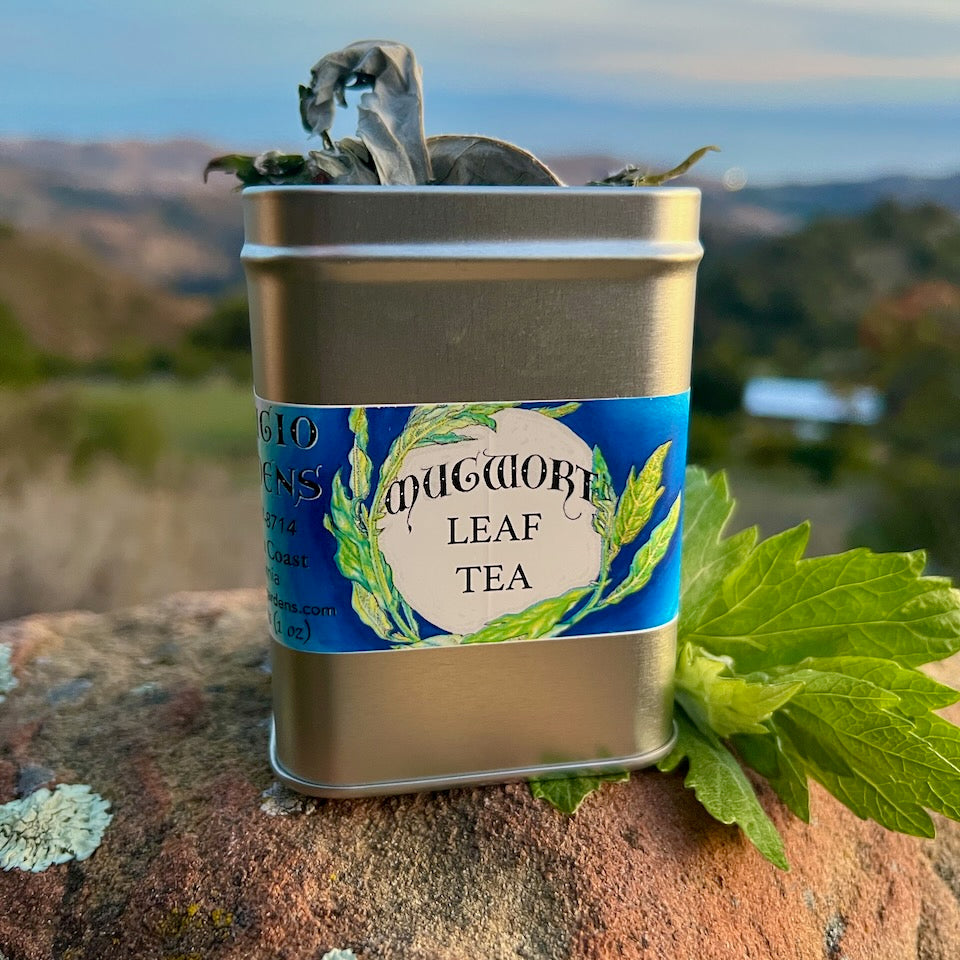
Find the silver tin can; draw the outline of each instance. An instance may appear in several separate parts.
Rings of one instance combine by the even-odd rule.
[[[331,797],[404,792],[546,775],[647,766],[671,747],[680,535],[678,527],[692,336],[700,194],[695,188],[311,187],[248,187],[243,196],[255,391],[258,398],[274,698],[271,762],[281,781],[304,793]],[[668,400],[676,414],[672,439],[615,465],[591,441],[559,436],[580,415],[608,424],[614,404],[643,399],[648,433]],[[658,604],[649,601],[639,628],[624,629],[620,601],[668,550]],[[486,466],[486,499],[456,507],[467,459],[479,484]],[[429,547],[405,544],[436,513],[437,551],[452,558],[437,565]],[[518,561],[537,551],[551,586],[532,604],[537,578]],[[320,575],[347,578],[339,602],[309,591]],[[539,453],[491,452],[490,437],[519,445],[532,429]],[[581,572],[566,538],[575,529],[591,558]],[[414,426],[446,416],[449,424],[422,441]],[[381,423],[393,422],[393,447],[374,437]],[[593,604],[600,613],[591,633],[580,612]],[[395,437],[401,427],[409,439],[402,467]],[[339,450],[323,447],[335,416]],[[544,509],[563,517],[554,540]],[[520,617],[539,626],[495,631]],[[495,490],[511,485],[510,500],[501,510]],[[673,480],[660,482],[668,447]],[[372,643],[355,643],[357,630],[369,632]]]

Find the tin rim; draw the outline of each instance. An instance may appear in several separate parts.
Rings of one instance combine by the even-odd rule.
[[[434,185],[426,184],[407,185],[385,184],[367,184],[361,185],[339,184],[268,184],[243,187],[241,195],[250,195],[276,192],[291,193],[348,193],[360,195],[407,194],[422,194],[453,196],[500,195],[513,197],[530,196],[567,196],[580,198],[605,196],[624,197],[688,196],[693,197],[702,196],[700,188],[688,185],[678,186],[644,186],[630,187],[577,185],[573,186]]]

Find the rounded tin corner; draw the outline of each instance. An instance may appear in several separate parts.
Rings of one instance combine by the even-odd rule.
[[[568,776],[638,770],[652,766],[669,754],[676,744],[678,736],[678,726],[673,720],[669,739],[658,748],[626,757],[604,758],[588,761],[498,770],[490,770],[412,779],[352,784],[333,784],[316,782],[298,777],[283,766],[277,754],[275,720],[271,718],[269,753],[270,766],[279,781],[288,788],[304,795],[328,799],[342,799],[436,791],[466,787],[487,785],[539,778],[561,778]]]

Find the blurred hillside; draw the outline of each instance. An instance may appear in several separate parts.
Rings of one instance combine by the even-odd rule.
[[[0,219],[26,231],[55,235],[60,242],[72,243],[142,282],[183,294],[216,295],[243,283],[238,253],[243,241],[239,197],[230,178],[215,174],[205,186],[201,174],[208,160],[225,149],[191,140],[81,144],[42,140],[0,140]],[[728,190],[718,183],[688,177],[704,191],[703,227],[726,242],[787,233],[799,229],[814,216],[825,213],[857,214],[888,198],[905,204],[934,203],[960,212],[960,175],[945,179],[889,178],[867,182]],[[633,158],[586,155],[545,158],[568,183],[576,184],[608,174]]]
[[[76,239],[70,244],[57,236],[0,223],[0,301],[13,316],[32,345],[44,352],[87,361],[146,346],[173,346],[211,310],[207,298],[181,296],[149,285],[83,248]]]
[[[153,143],[127,142],[89,145],[43,141],[0,141],[0,219],[25,231],[55,235],[60,242],[76,246],[139,281],[181,294],[211,295],[243,283],[238,256],[243,239],[239,198],[225,178],[204,186],[201,172],[216,148],[190,140]]]

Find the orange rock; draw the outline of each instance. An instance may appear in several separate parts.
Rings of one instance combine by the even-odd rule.
[[[50,868],[42,874],[0,873],[0,952],[15,960],[169,957],[316,959],[334,948],[352,949],[359,960],[481,960],[506,957],[671,960],[954,960],[960,939],[960,827],[942,821],[937,841],[907,839],[857,819],[818,788],[813,791],[811,825],[795,820],[762,785],[760,798],[784,834],[792,871],[783,874],[764,861],[736,829],[711,821],[678,777],[643,771],[626,784],[607,785],[569,819],[533,798],[523,783],[378,800],[278,802],[266,760],[269,677],[259,668],[266,643],[260,591],[176,596],[160,603],[102,616],[49,615],[0,626],[0,642],[13,635],[28,655],[17,662],[20,682],[0,711],[0,803],[12,799],[24,728],[31,730],[28,761],[53,768],[61,781],[86,782],[112,803],[113,822],[90,860]],[[46,691],[82,676],[92,682],[82,699],[52,705]],[[177,656],[154,656],[174,639]]]

